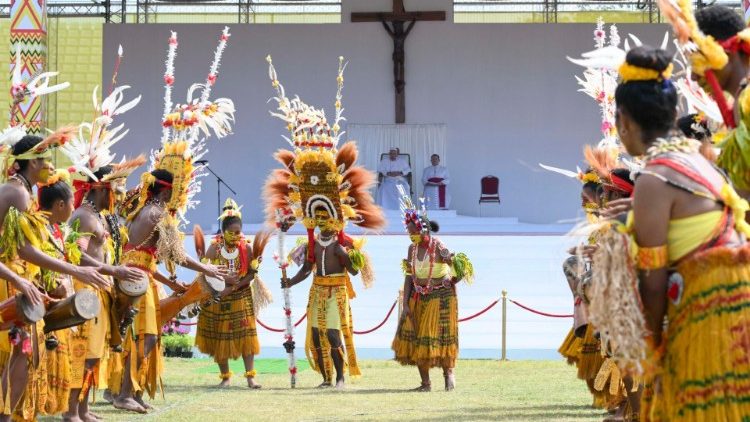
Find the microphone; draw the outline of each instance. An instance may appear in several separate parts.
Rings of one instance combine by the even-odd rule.
[[[194,162],[195,164],[206,165],[208,164],[208,160],[199,160]]]

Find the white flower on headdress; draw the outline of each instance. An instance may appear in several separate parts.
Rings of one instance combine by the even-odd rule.
[[[317,175],[313,175],[312,177],[311,175],[310,181],[312,185],[318,185],[319,181],[319,177]]]

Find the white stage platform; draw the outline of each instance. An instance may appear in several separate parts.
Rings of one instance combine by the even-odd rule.
[[[548,235],[561,235],[566,233],[572,228],[572,224],[531,224],[519,222],[519,218],[503,217],[474,217],[458,215],[455,210],[435,210],[429,212],[430,218],[440,224],[440,235],[527,235],[531,236]],[[387,226],[380,232],[374,234],[393,235],[404,234],[401,213],[397,210],[386,210],[386,215],[388,222]],[[246,233],[255,233],[262,228],[262,224],[245,224],[242,229]],[[350,224],[347,228],[348,233],[356,235],[364,234],[363,230]],[[304,234],[304,228],[298,224],[290,230],[290,234],[297,235]],[[211,232],[216,232],[219,226],[215,223],[211,228]]]

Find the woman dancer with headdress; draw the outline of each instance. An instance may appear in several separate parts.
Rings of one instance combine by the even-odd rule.
[[[244,376],[250,389],[260,389],[261,385],[255,381],[257,372],[254,368],[254,357],[261,352],[256,329],[256,313],[271,301],[270,293],[258,276],[258,270],[262,259],[262,255],[269,238],[269,233],[261,232],[256,235],[252,244],[242,235],[242,215],[235,201],[230,198],[225,202],[220,218],[221,233],[215,237],[204,258],[215,265],[227,268],[229,274],[224,279],[228,287],[218,302],[201,307],[196,334],[196,345],[200,351],[214,358],[220,369],[220,387],[228,387],[232,375],[228,361],[242,357],[245,368]]]
[[[417,365],[421,379],[421,385],[414,390],[424,392],[432,391],[429,370],[434,367],[442,367],[446,391],[455,390],[455,363],[459,353],[458,342],[458,306],[456,285],[461,279],[470,284],[474,278],[473,266],[464,253],[452,254],[434,234],[438,232],[440,226],[434,221],[430,221],[423,205],[421,211],[416,208],[407,194],[401,189],[404,223],[412,243],[409,247],[406,258],[402,265],[405,277],[403,293],[403,310],[394,339],[391,346],[395,354],[395,360],[404,365]]]
[[[710,421],[718,420],[741,421],[750,417],[750,382],[745,375],[750,372],[750,349],[747,345],[748,322],[750,318],[750,248],[743,239],[750,231],[744,219],[748,204],[740,198],[723,175],[700,152],[700,142],[680,137],[669,137],[676,118],[677,92],[671,81],[671,56],[663,50],[638,47],[627,53],[626,62],[620,66],[621,81],[616,91],[618,133],[629,154],[644,157],[644,168],[637,173],[632,210],[629,216],[627,228],[633,237],[632,245],[626,247],[621,238],[623,230],[611,230],[612,238],[594,257],[595,262],[607,262],[593,268],[603,272],[593,278],[607,281],[591,287],[598,305],[590,308],[593,316],[617,344],[613,357],[630,372],[637,373],[643,368],[647,385],[641,403],[641,414],[645,420]],[[632,279],[636,272],[630,260],[632,252],[639,280]],[[646,349],[649,357],[643,361]]]

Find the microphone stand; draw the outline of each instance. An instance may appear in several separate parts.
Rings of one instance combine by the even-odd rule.
[[[216,215],[221,215],[222,211],[221,200],[221,187],[222,183],[227,189],[229,189],[232,194],[236,196],[237,192],[231,187],[226,183],[224,179],[211,169],[209,163],[205,163],[204,168],[206,169],[216,178],[217,184],[217,200],[218,214]]]

